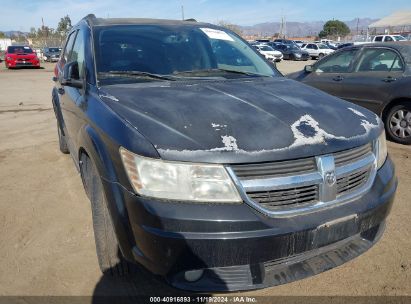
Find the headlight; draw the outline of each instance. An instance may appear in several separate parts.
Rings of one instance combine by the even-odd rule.
[[[385,131],[383,131],[381,135],[379,137],[376,142],[376,149],[375,153],[377,160],[377,169],[380,169],[384,164],[386,160],[388,153],[387,149],[386,136]]]
[[[200,202],[218,202],[222,203],[237,202],[242,202],[237,190],[224,167],[220,165],[214,165],[187,163],[166,161],[139,156],[123,148],[120,148],[121,157],[126,171],[132,186],[135,192],[143,196],[172,200],[176,200]]]
[[[302,54],[298,53],[295,53],[296,58],[297,57],[301,57]]]

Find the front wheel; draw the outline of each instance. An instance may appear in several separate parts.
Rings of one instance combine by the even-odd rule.
[[[322,59],[324,56],[323,52],[322,54],[321,52],[318,56],[318,59]]]
[[[407,145],[411,145],[411,102],[405,102],[391,108],[386,117],[385,122],[386,132],[389,138],[395,142]]]

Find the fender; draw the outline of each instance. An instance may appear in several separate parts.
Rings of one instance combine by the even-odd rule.
[[[59,127],[63,135],[65,136],[64,123],[64,121],[60,105],[59,97],[58,96],[57,89],[54,87],[52,91],[52,103],[54,111],[57,121]]]
[[[79,139],[79,146],[81,147],[78,153],[79,160],[82,153],[86,152],[94,164],[102,180],[103,188],[107,203],[121,251],[126,259],[131,261],[133,260],[132,249],[135,244],[135,240],[131,228],[123,194],[124,189],[117,180],[116,174],[110,153],[107,149],[107,146],[97,132],[90,125],[86,125],[80,130]]]

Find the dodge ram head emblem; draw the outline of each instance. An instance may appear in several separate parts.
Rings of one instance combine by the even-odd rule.
[[[334,171],[330,171],[325,173],[325,182],[326,182],[328,186],[333,186],[336,182],[336,176]]]

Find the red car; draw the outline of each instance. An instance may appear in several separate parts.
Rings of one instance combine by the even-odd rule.
[[[36,54],[30,47],[26,46],[9,46],[5,54],[5,66],[8,68],[22,67],[26,66],[40,68],[40,61]]]

